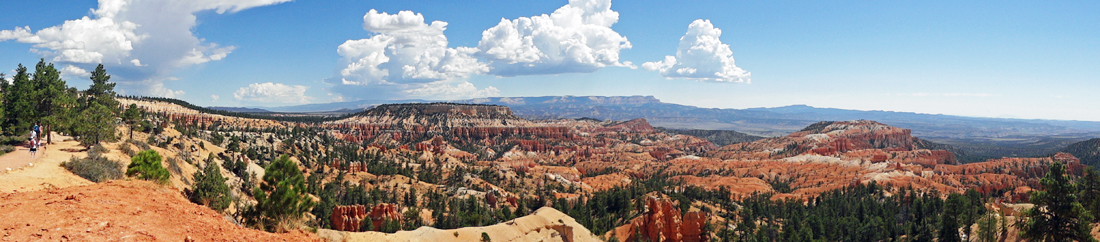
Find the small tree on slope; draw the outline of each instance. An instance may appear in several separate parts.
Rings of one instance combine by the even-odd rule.
[[[136,175],[139,179],[156,181],[161,184],[167,184],[170,175],[167,169],[162,166],[162,157],[155,150],[146,150],[141,152],[132,158],[132,162],[129,164],[125,175],[132,176]]]
[[[221,175],[219,166],[213,162],[212,155],[208,158],[202,171],[194,173],[195,184],[190,194],[190,200],[196,203],[205,205],[217,211],[222,211],[228,207],[231,201],[229,194],[230,188],[225,184],[226,179]]]
[[[253,189],[253,194],[258,203],[246,214],[246,222],[250,224],[268,231],[277,232],[284,232],[292,228],[293,224],[301,220],[304,214],[310,211],[314,204],[306,192],[305,180],[303,175],[294,162],[290,161],[287,155],[283,155],[266,167],[261,186]]]

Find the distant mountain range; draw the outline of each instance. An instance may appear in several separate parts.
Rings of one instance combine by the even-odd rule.
[[[815,107],[800,105],[770,108],[729,109],[703,108],[662,102],[653,96],[545,96],[541,97],[497,97],[447,101],[458,103],[492,104],[510,107],[515,115],[529,119],[592,118],[604,120],[625,120],[644,118],[654,126],[673,129],[733,130],[756,136],[772,137],[785,135],[820,121],[854,120],[865,119],[912,130],[913,135],[925,139],[958,147],[979,159],[1004,156],[1040,156],[1056,152],[1070,144],[1092,138],[1100,137],[1100,122],[967,117],[947,115],[884,111],[865,111]],[[276,112],[314,112],[347,109],[340,112],[355,112],[381,104],[435,102],[427,100],[366,100],[361,101],[264,108]]]

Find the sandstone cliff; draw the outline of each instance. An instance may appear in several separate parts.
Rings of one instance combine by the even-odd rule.
[[[412,231],[401,231],[391,234],[376,232],[346,232],[323,229],[318,230],[318,235],[335,242],[383,241],[390,242],[418,241],[433,242],[464,241],[480,241],[484,232],[494,241],[540,241],[597,242],[602,241],[588,230],[579,224],[572,218],[552,208],[544,207],[527,216],[522,217],[499,224],[482,227],[471,227],[448,230],[442,230],[429,227],[422,227]]]

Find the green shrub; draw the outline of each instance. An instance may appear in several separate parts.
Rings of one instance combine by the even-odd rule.
[[[213,132],[210,141],[215,145],[221,145],[225,139],[225,137],[219,133],[217,132]]]
[[[110,152],[109,151],[109,150],[99,144],[94,144],[89,148],[88,153],[89,157],[98,157],[102,154]]]
[[[182,170],[179,164],[180,160],[173,158],[169,158],[165,160],[168,164],[168,170],[173,173],[178,174],[182,174]]]
[[[6,145],[0,145],[0,155],[9,153],[15,151],[16,148],[14,146]]]
[[[274,232],[288,231],[303,222],[304,214],[310,211],[315,204],[308,195],[304,177],[296,164],[288,159],[288,155],[283,155],[266,167],[261,186],[253,189],[253,196],[257,199],[257,204],[246,212],[245,217],[246,223],[258,228]]]
[[[147,142],[135,140],[131,140],[131,143],[141,150],[147,150],[151,149],[151,147]],[[135,153],[130,155],[133,156],[137,154]]]
[[[126,142],[119,144],[119,150],[123,153],[128,155],[132,157],[132,156],[136,155],[135,150],[134,152],[132,145],[129,143],[124,143]]]
[[[481,242],[490,242],[492,241],[490,237],[486,232],[482,232],[481,235]]]
[[[221,175],[221,171],[218,165],[208,159],[203,170],[194,173],[194,178],[195,184],[189,195],[190,200],[196,203],[205,205],[217,211],[222,211],[228,207],[231,201],[229,194],[230,188],[225,182],[227,180]]]
[[[155,150],[146,150],[139,153],[132,158],[127,170],[126,175],[131,176],[137,176],[139,179],[155,181],[161,184],[167,184],[169,177],[169,173],[167,169],[162,166],[162,157]]]
[[[82,158],[84,159],[73,157],[68,161],[61,164],[64,168],[79,176],[94,182],[102,182],[104,181],[118,179],[122,177],[122,170],[121,165],[117,162],[109,160],[90,151],[88,158]]]

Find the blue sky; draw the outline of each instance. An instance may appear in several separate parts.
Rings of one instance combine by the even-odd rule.
[[[90,84],[83,72],[102,62],[125,94],[169,96],[208,106],[275,106],[367,99],[453,99],[489,96],[600,95],[652,95],[666,102],[716,108],[772,107],[796,104],[850,109],[903,111],[971,116],[1085,120],[1100,120],[1100,35],[1100,4],[1094,1],[1064,2],[851,1],[842,3],[811,1],[618,1],[598,0],[552,1],[377,1],[255,0],[142,1],[132,0],[71,1],[11,1],[0,23],[0,72],[10,74],[19,62],[30,67],[42,57],[67,70],[66,81],[80,88]],[[675,56],[676,62],[665,62],[665,56]]]

